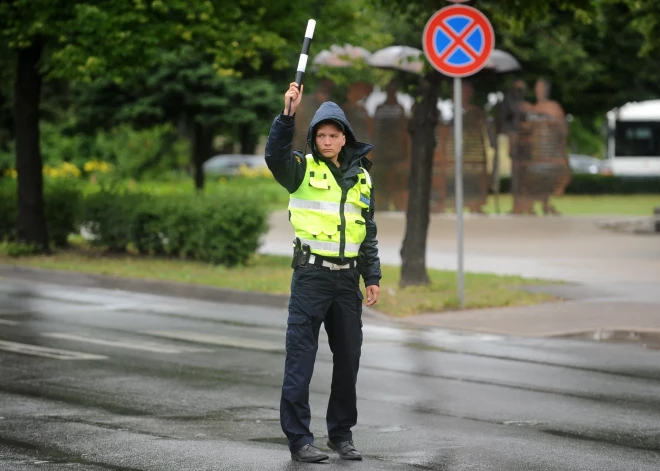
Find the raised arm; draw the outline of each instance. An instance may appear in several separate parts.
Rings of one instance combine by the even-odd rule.
[[[304,85],[299,91],[296,83],[292,82],[284,97],[284,109],[274,120],[269,133],[265,150],[265,159],[268,167],[276,180],[292,194],[300,185],[304,178],[306,163],[305,158],[293,154],[292,147],[295,125],[295,112],[301,101]],[[287,115],[289,104],[291,105],[291,116]]]

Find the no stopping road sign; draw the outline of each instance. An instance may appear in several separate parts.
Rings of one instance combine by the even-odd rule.
[[[468,6],[460,5],[453,5],[439,10],[428,20],[423,33],[423,46],[425,54],[430,63],[440,72],[451,77],[466,77],[474,74],[484,67],[494,47],[494,33],[491,23],[479,10]]]

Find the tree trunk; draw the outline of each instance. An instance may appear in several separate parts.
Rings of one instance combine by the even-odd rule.
[[[255,135],[253,125],[251,124],[245,124],[240,126],[239,131],[241,149],[240,153],[246,155],[255,155],[256,149],[258,142],[258,137]]]
[[[410,174],[408,207],[406,217],[406,231],[401,250],[402,263],[400,283],[401,287],[413,285],[424,285],[429,283],[425,262],[427,235],[429,223],[430,202],[433,167],[433,156],[435,148],[435,131],[438,121],[438,114],[437,105],[440,77],[437,72],[433,72],[423,79],[421,86],[422,97],[420,102],[415,105],[408,129],[411,136],[411,170]]]
[[[45,216],[43,192],[43,166],[40,151],[39,122],[39,112],[42,78],[38,70],[38,65],[44,45],[36,42],[32,46],[18,51],[14,96],[15,133],[16,145],[16,168],[18,175],[18,213],[17,228],[19,241],[36,244],[44,253],[49,253],[49,241]]]
[[[212,156],[213,150],[213,134],[210,129],[205,127],[199,123],[194,123],[193,128],[192,160],[194,171],[194,176],[195,186],[198,191],[203,191],[205,180],[204,175],[203,164]]]

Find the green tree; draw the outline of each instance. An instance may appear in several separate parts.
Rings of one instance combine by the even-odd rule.
[[[219,76],[233,76],[260,69],[264,64],[281,71],[295,62],[295,49],[299,49],[307,18],[326,18],[316,36],[322,41],[333,42],[355,38],[354,27],[358,22],[367,25],[370,20],[361,1],[349,2],[338,0],[310,5],[302,0],[276,4],[262,0],[245,0],[238,2],[206,0],[9,0],[0,3],[0,57],[5,63],[13,64],[15,148],[18,185],[19,214],[17,223],[20,240],[33,243],[48,251],[48,235],[44,216],[43,185],[39,139],[39,120],[41,89],[44,80],[59,78],[75,81],[91,81],[102,76],[119,84],[154,65],[163,50],[176,50],[183,44],[192,44],[196,50],[213,56],[213,68]]]
[[[230,67],[236,61],[244,59],[254,48],[252,43],[248,43],[239,56],[232,49],[228,55],[219,54],[223,41],[228,33],[247,35],[243,24],[231,23],[224,29],[212,2],[206,1],[175,0],[146,2],[141,0],[71,1],[67,0],[14,0],[0,3],[0,30],[3,40],[0,44],[0,58],[15,64],[14,83],[14,112],[16,167],[18,174],[18,217],[17,226],[19,239],[39,246],[45,252],[49,251],[49,240],[44,214],[42,163],[39,141],[39,123],[41,90],[44,79],[60,78],[89,80],[102,74],[118,81],[152,64],[159,49],[186,42],[200,44],[217,53],[218,61],[217,67]],[[226,10],[230,15],[233,10],[229,5]],[[222,53],[230,49],[222,46]]]
[[[218,135],[239,136],[243,144],[242,152],[253,153],[259,134],[263,133],[265,123],[270,123],[279,105],[278,96],[272,83],[262,78],[242,78],[234,76],[220,76],[213,67],[213,58],[199,53],[190,47],[184,47],[175,52],[163,51],[156,67],[119,85],[106,80],[100,80],[90,84],[80,84],[74,88],[73,108],[77,118],[76,130],[91,134],[101,129],[127,123],[139,128],[151,127],[158,124],[170,123],[178,129],[179,135],[190,141],[190,163],[193,170],[196,187],[200,190],[204,187],[203,163],[214,155],[213,140]]]
[[[267,9],[258,8],[257,19],[270,34],[278,38],[277,43],[285,45],[277,50],[261,50],[257,57],[250,53],[245,56],[256,59],[237,61],[232,70],[224,69],[219,72],[214,65],[212,56],[191,47],[184,47],[176,51],[162,51],[157,62],[151,69],[118,84],[108,79],[74,87],[78,129],[90,133],[96,129],[128,122],[141,127],[167,122],[174,124],[183,136],[191,142],[191,161],[197,188],[202,189],[204,180],[202,165],[213,153],[212,142],[219,133],[230,141],[240,143],[242,153],[250,154],[254,152],[260,135],[264,134],[281,104],[281,92],[293,77],[307,18],[319,16],[319,20],[313,42],[312,55],[338,41],[355,41],[374,49],[386,44],[391,37],[378,29],[383,15],[365,10],[361,2],[334,1],[311,7],[305,2],[284,7],[278,4],[270,4]],[[307,83],[314,80],[313,76],[331,76],[340,82],[344,75],[337,69],[314,71],[308,66]],[[373,68],[352,70],[353,76],[373,72]],[[251,17],[247,7],[244,12],[245,22]]]

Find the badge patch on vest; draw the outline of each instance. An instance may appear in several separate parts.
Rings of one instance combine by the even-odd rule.
[[[360,194],[360,201],[367,205],[370,205],[370,199],[364,195]]]

